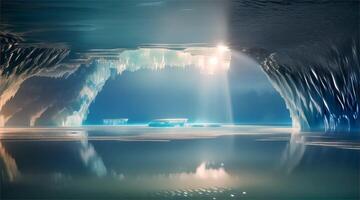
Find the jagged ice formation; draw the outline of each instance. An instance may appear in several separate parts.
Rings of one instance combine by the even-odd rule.
[[[35,76],[43,76],[60,77],[74,70],[59,63],[68,55],[70,50],[68,48],[61,46],[37,45],[24,44],[22,37],[9,33],[4,33],[0,32],[0,85],[0,112],[5,104],[15,95],[24,81]],[[3,126],[9,118],[2,115],[0,115],[0,126]]]
[[[356,132],[360,130],[360,48],[358,37],[357,38],[351,42],[347,42],[343,45],[334,46],[327,48],[321,48],[322,53],[315,53],[306,49],[300,49],[295,52],[279,53],[271,53],[262,63],[262,67],[268,76],[273,85],[283,98],[290,112],[294,127],[298,128],[302,131],[350,132]]]

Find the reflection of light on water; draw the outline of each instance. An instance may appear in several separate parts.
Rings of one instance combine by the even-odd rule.
[[[202,162],[201,164],[197,166],[194,172],[173,173],[166,175],[159,175],[147,181],[151,182],[152,185],[150,187],[156,185],[159,188],[153,188],[156,190],[160,189],[160,191],[155,193],[155,197],[161,198],[181,198],[179,197],[196,198],[221,199],[225,197],[238,197],[243,196],[247,193],[239,191],[238,187],[242,185],[239,177],[230,175],[225,169],[223,164],[218,167],[210,167],[206,162]],[[244,177],[244,179],[248,179],[248,177]],[[149,185],[145,186],[149,188]]]
[[[229,179],[229,175],[228,174],[223,167],[217,168],[218,169],[211,168],[207,168],[206,163],[204,162],[197,167],[195,173],[187,173],[171,174],[168,176],[172,179],[187,180],[224,180]]]
[[[124,180],[125,179],[125,175],[123,173],[119,173],[114,170],[111,170],[111,176],[116,179],[120,181]]]
[[[222,188],[214,187],[212,188],[202,188],[196,189],[178,190],[174,190],[158,192],[155,193],[155,197],[159,198],[160,199],[169,199],[182,197],[186,197],[190,199],[194,198],[199,199],[197,198],[206,199],[214,199],[212,200],[221,199],[226,199],[229,197],[233,198],[236,197],[244,197],[246,193],[242,192],[241,191],[227,188]]]
[[[185,191],[189,193],[214,193],[221,192],[221,188],[228,188],[237,187],[241,185],[240,180],[237,176],[232,176],[228,174],[224,167],[209,167],[206,162],[199,164],[193,172],[185,172],[165,174],[159,174],[155,175],[138,177],[136,184],[140,186],[144,187],[150,190],[165,190],[163,191],[181,190]]]
[[[199,64],[201,71],[205,75],[202,77],[201,84],[199,94],[199,99],[200,103],[198,116],[196,118],[196,122],[218,121],[222,122],[233,123],[232,108],[229,88],[228,77],[228,72],[230,68],[231,56],[231,50],[227,47],[220,44],[216,48],[209,56],[206,62]]]

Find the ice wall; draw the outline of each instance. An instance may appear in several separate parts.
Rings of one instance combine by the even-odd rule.
[[[61,45],[27,44],[23,43],[23,39],[19,36],[9,33],[4,33],[0,32],[0,76],[0,113],[1,113],[3,107],[17,92],[23,82],[32,77],[37,76],[42,76],[61,77],[68,73],[70,73],[74,70],[70,67],[59,64],[69,53],[69,49]],[[11,116],[12,115],[6,116],[0,114],[0,122],[0,127],[4,125]]]
[[[55,116],[55,120],[58,126],[80,126],[85,119],[88,113],[88,109],[90,105],[96,97],[97,95],[102,89],[107,80],[110,78],[111,72],[111,67],[105,64],[101,64],[97,61],[93,61],[96,62],[91,65],[95,65],[94,66],[90,73],[86,76],[85,80],[80,88],[80,90],[74,100],[72,100],[70,104],[66,105],[66,109],[64,109]]]
[[[300,48],[295,51],[283,53],[273,53],[262,62],[262,67],[270,79],[272,84],[284,99],[289,110],[293,121],[293,126],[298,128],[303,131],[349,132],[355,132],[360,130],[360,61],[359,39],[336,46],[321,46],[312,50]]]

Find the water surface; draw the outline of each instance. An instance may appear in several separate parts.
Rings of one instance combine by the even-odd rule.
[[[0,143],[1,199],[151,199],[358,199],[360,182],[360,141],[344,137],[340,138],[315,134],[291,134],[292,129],[284,127],[232,126],[201,128],[150,128],[142,126],[122,127],[91,127],[67,129],[63,128],[13,129],[2,129]]]

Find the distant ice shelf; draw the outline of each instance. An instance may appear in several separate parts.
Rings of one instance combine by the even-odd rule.
[[[218,123],[193,123],[195,124],[190,124],[191,127],[222,127],[222,124]]]
[[[148,126],[153,127],[183,127],[187,123],[188,119],[184,118],[174,118],[170,119],[157,119],[153,120],[148,123]]]
[[[120,118],[116,119],[103,119],[103,124],[106,125],[126,125],[128,121],[128,119],[126,118]]]

